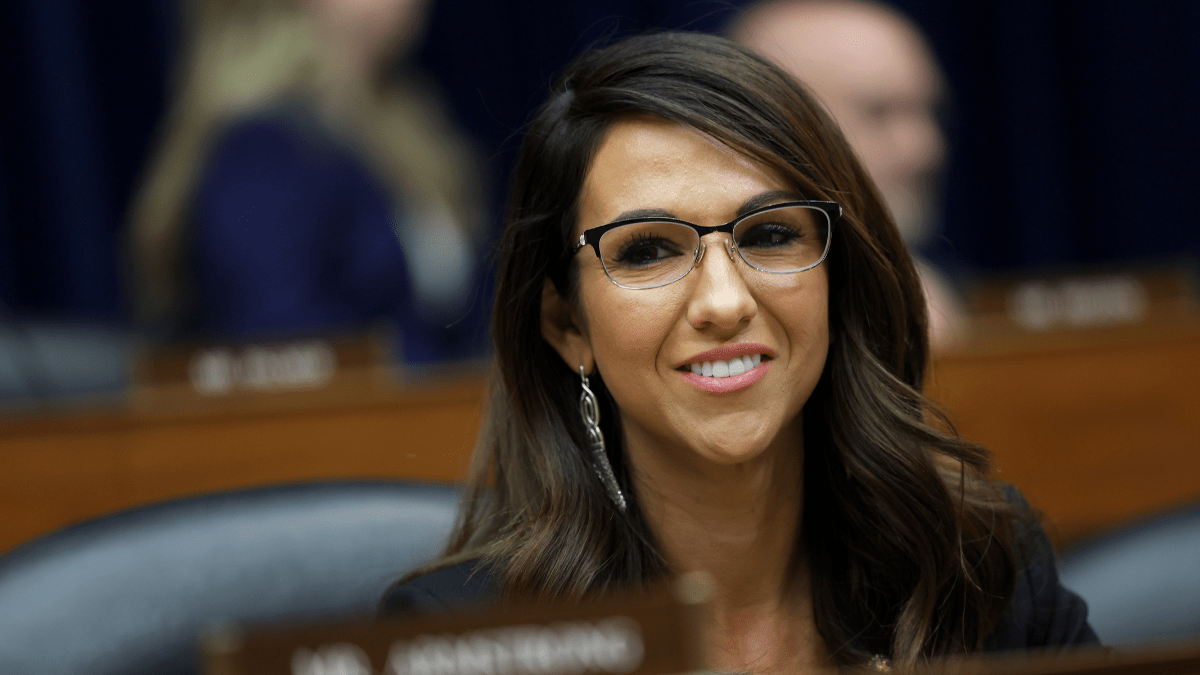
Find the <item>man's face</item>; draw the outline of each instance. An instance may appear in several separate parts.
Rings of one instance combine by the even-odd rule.
[[[944,93],[940,72],[921,35],[903,19],[872,5],[784,4],[752,12],[733,36],[775,62],[810,88],[834,117],[882,193],[905,239],[911,244],[919,243],[937,229],[941,171],[946,155],[945,140],[936,115]]]

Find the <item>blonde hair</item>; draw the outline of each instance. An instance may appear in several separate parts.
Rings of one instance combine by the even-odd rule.
[[[147,163],[142,183],[132,202],[127,234],[134,295],[139,316],[153,325],[169,325],[177,316],[188,281],[184,264],[187,221],[195,190],[211,151],[229,125],[285,99],[299,97],[319,102],[325,61],[314,23],[298,0],[195,0],[185,7],[188,30],[175,71],[176,94],[161,125],[158,147]],[[367,87],[349,108],[351,114],[330,125],[354,140],[366,163],[397,198],[420,207],[448,209],[454,218],[442,219],[443,226],[471,228],[482,220],[478,171],[469,144],[451,127],[432,92],[415,79],[390,77],[380,69],[367,80]]]

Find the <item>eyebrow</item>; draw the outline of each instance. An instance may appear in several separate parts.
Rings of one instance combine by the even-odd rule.
[[[776,202],[803,200],[802,196],[796,192],[791,190],[772,190],[752,197],[746,200],[739,208],[735,214],[739,217],[753,210],[764,207]]]
[[[803,199],[797,192],[789,190],[773,190],[753,196],[741,204],[736,211],[735,215],[739,217],[756,209],[781,201],[791,201]],[[621,213],[609,222],[615,222],[634,219],[655,218],[668,218],[679,219],[673,213],[665,209],[657,208],[627,210]]]

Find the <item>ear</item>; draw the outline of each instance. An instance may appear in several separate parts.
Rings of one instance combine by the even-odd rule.
[[[543,287],[541,310],[541,328],[544,339],[555,349],[571,371],[577,373],[580,366],[584,366],[585,372],[590,373],[594,370],[594,358],[590,341],[570,304],[563,298],[552,281],[546,277]]]

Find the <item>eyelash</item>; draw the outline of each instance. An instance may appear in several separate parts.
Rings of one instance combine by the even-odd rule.
[[[617,262],[628,262],[629,252],[636,248],[651,243],[660,247],[666,249],[665,240],[659,237],[649,234],[641,234],[624,244],[615,257]]]
[[[794,228],[774,223],[765,223],[752,226],[747,234],[762,232],[781,235],[789,240],[799,239],[803,238],[803,233]]]

